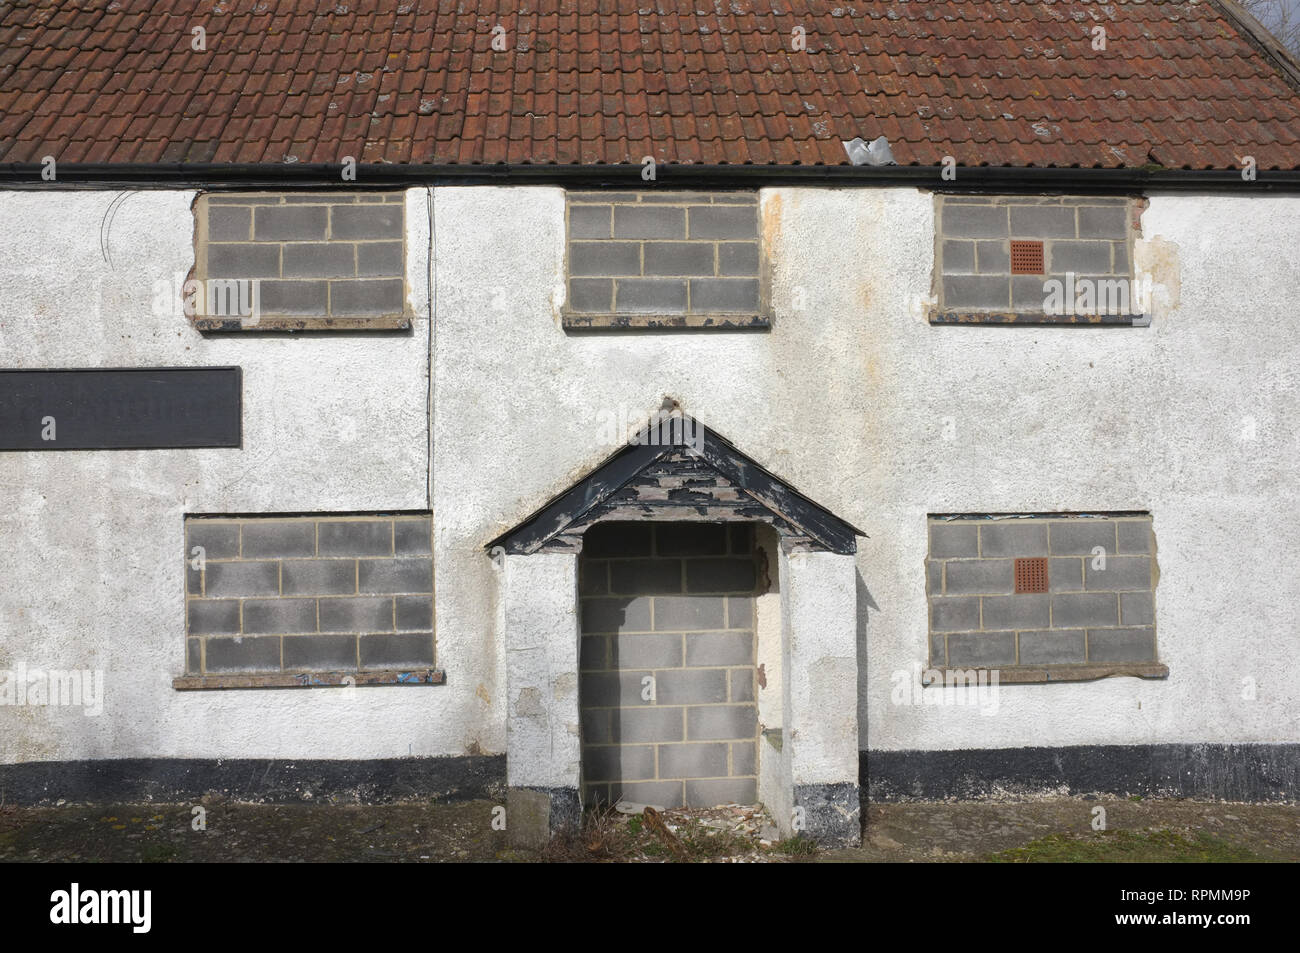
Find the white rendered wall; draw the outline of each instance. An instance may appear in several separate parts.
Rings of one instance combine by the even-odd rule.
[[[463,618],[487,611],[489,569],[479,548],[595,467],[613,448],[600,445],[611,414],[643,422],[667,395],[771,470],[869,534],[859,542],[862,748],[931,748],[1167,742],[1298,740],[1298,664],[1288,645],[1300,596],[1300,539],[1288,520],[1298,494],[1294,323],[1287,318],[1300,272],[1291,250],[1300,245],[1300,198],[1152,197],[1137,261],[1153,272],[1158,299],[1152,328],[932,327],[923,319],[933,260],[933,197],[913,190],[774,189],[763,192],[763,227],[773,268],[774,328],[770,333],[567,335],[559,328],[563,270],[563,193],[556,188],[439,190],[438,446],[436,481],[442,580],[439,611],[452,599]],[[892,674],[924,662],[927,632],[924,565],[928,512],[1153,511],[1161,579],[1157,591],[1158,641],[1171,678],[1001,687],[997,710],[891,704]],[[1242,698],[1245,677],[1256,681],[1256,700]]]
[[[578,589],[578,559],[575,554],[504,555],[502,591],[507,670],[508,710],[508,743],[507,782],[510,787],[567,788],[577,792],[581,784],[581,742],[578,691],[578,665],[580,634],[577,611]]]
[[[831,426],[823,446],[852,448],[823,490],[815,473],[789,475],[866,532],[858,564],[869,598],[863,710],[864,748],[941,748],[1165,742],[1300,741],[1296,658],[1288,647],[1295,625],[1300,579],[1288,569],[1300,554],[1300,539],[1289,522],[1297,498],[1296,327],[1287,318],[1300,276],[1294,249],[1300,239],[1300,199],[1152,197],[1137,264],[1152,271],[1158,293],[1152,329],[931,328],[903,306],[930,287],[929,227],[885,226],[870,194],[803,193],[781,196],[786,239],[775,257],[782,284],[777,310],[788,306],[791,285],[810,284],[808,322],[829,323],[848,336],[835,351],[839,365],[823,375],[834,382],[850,376],[857,390],[845,395],[832,383],[822,416]],[[1151,510],[1161,579],[1156,591],[1158,651],[1172,672],[1167,682],[1120,678],[1096,683],[1001,687],[996,711],[892,703],[890,677],[924,657],[926,614],[923,573],[927,512],[1041,511]],[[929,222],[930,198],[915,194],[907,220]],[[824,229],[832,220],[856,241],[844,242]],[[1257,685],[1254,701],[1243,696],[1247,677]],[[819,284],[818,273],[854,277]]]
[[[1300,736],[1295,630],[1300,539],[1291,522],[1298,490],[1295,288],[1300,285],[1300,198],[1152,196],[1137,263],[1151,267],[1160,293],[1152,328],[931,328],[921,306],[932,284],[933,196],[906,189],[773,189],[762,193],[763,228],[773,272],[774,329],[769,333],[565,335],[558,321],[564,293],[564,197],[560,188],[455,187],[435,190],[436,406],[432,431],[438,657],[449,683],[439,688],[363,688],[347,703],[327,691],[173,692],[183,653],[182,514],[427,508],[425,191],[408,193],[409,281],[418,321],[413,336],[200,337],[180,314],[151,313],[152,282],[187,272],[192,260],[192,192],[135,193],[118,209],[107,237],[114,265],[103,261],[100,230],[113,193],[0,193],[0,367],[240,364],[245,368],[245,450],[2,453],[0,461],[0,666],[104,667],[109,683],[104,715],[91,719],[74,710],[0,709],[0,758],[7,761],[134,756],[350,758],[505,751],[504,661],[497,571],[482,548],[607,457],[611,417],[634,429],[669,396],[766,467],[869,535],[858,542],[861,747],[889,749],[1212,741],[1296,741]],[[925,559],[928,512],[1151,510],[1158,548],[1157,634],[1170,679],[1001,687],[997,710],[891,704],[892,675],[924,661],[926,640]],[[1256,700],[1242,698],[1244,677],[1255,679]]]
[[[803,785],[857,783],[859,762],[859,730],[857,705],[859,666],[856,632],[856,581],[852,556],[821,552],[788,554],[780,551],[784,626],[783,665],[785,707],[783,748],[790,750],[790,778],[796,792]]]
[[[7,762],[112,757],[284,757],[353,758],[463,752],[479,730],[456,701],[473,687],[177,692],[170,685],[184,664],[183,514],[427,509],[427,300],[423,248],[428,238],[423,190],[416,193],[408,211],[408,239],[415,250],[408,280],[416,327],[410,336],[203,336],[191,329],[176,291],[170,311],[154,312],[155,282],[182,280],[193,264],[193,191],[131,192],[114,212],[110,207],[121,192],[0,192],[0,366],[25,368],[242,365],[244,449],[0,452],[0,668],[103,669],[105,681],[104,711],[94,718],[73,707],[0,707],[0,759]]]

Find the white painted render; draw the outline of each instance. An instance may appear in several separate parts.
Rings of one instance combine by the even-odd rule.
[[[244,449],[0,452],[0,668],[103,669],[105,681],[104,711],[93,718],[72,707],[0,707],[0,758],[7,762],[112,757],[368,757],[437,751],[473,740],[472,725],[449,731],[451,693],[405,689],[176,692],[170,679],[182,673],[184,620],[183,523],[184,514],[427,509],[427,297],[418,250],[411,283],[416,326],[411,336],[202,336],[189,326],[177,287],[168,311],[154,313],[155,282],[182,281],[193,264],[193,191],[0,193],[0,366],[25,368],[242,365]],[[410,244],[427,243],[427,219],[421,194]]]
[[[853,556],[822,552],[787,552],[780,550],[784,632],[783,649],[784,702],[783,751],[789,750],[791,783],[795,790],[804,785],[856,783],[859,775],[858,670],[856,575]]]
[[[438,365],[435,480],[440,612],[454,599],[457,627],[488,611],[490,569],[479,548],[594,468],[614,447],[599,445],[611,413],[638,427],[668,395],[765,466],[868,534],[858,553],[862,747],[888,749],[1217,741],[1300,741],[1300,665],[1290,650],[1300,579],[1288,569],[1300,556],[1300,538],[1289,521],[1300,485],[1296,470],[1299,399],[1293,368],[1297,335],[1288,306],[1300,281],[1300,198],[1152,196],[1136,261],[1152,272],[1157,299],[1151,328],[933,327],[925,319],[933,258],[933,197],[908,189],[771,189],[762,195],[763,225],[773,282],[774,329],[769,333],[565,335],[559,325],[564,267],[563,193],[557,188],[450,188],[437,191]],[[1151,510],[1161,575],[1156,597],[1159,650],[1170,679],[1001,686],[996,707],[894,705],[891,676],[925,662],[927,627],[924,568],[927,513]]]
[[[105,668],[108,695],[99,718],[66,709],[0,708],[0,759],[11,761],[140,756],[351,758],[506,751],[505,658],[500,574],[482,548],[609,456],[609,415],[639,427],[666,397],[828,509],[864,530],[857,561],[861,748],[886,749],[1169,742],[1300,741],[1300,665],[1294,652],[1300,536],[1294,529],[1300,425],[1293,304],[1300,281],[1300,197],[1151,196],[1136,261],[1153,272],[1158,298],[1151,328],[930,327],[924,316],[933,260],[933,196],[910,189],[773,189],[762,192],[763,228],[772,275],[774,329],[764,333],[568,335],[560,327],[564,271],[564,195],[559,188],[452,187],[434,190],[435,401],[432,432],[426,427],[428,318],[426,290],[427,192],[408,192],[408,280],[416,324],[412,335],[199,336],[179,311],[152,313],[152,282],[187,272],[193,260],[191,192],[135,192],[115,212],[103,256],[100,227],[115,195],[105,192],[0,192],[0,367],[243,365],[245,449],[0,453],[0,667]],[[438,656],[446,686],[332,690],[174,692],[169,682],[183,666],[182,515],[191,513],[425,509],[431,435]],[[895,671],[913,672],[926,656],[926,517],[928,513],[1151,510],[1158,548],[1157,639],[1170,679],[1001,686],[996,710],[892,703]]]
[[[785,579],[782,573],[786,559],[780,549],[780,538],[774,528],[764,525],[755,532],[755,548],[767,566],[768,590],[755,597],[756,662],[761,676],[758,680],[757,711],[760,733],[758,748],[758,795],[781,832],[787,835],[793,833],[793,777],[791,747],[784,744],[785,670],[789,646],[787,629],[789,605],[784,598]]]
[[[579,789],[581,781],[581,742],[578,679],[580,632],[578,617],[578,557],[570,553],[501,556],[504,641],[507,661],[508,721],[507,783],[511,787]]]

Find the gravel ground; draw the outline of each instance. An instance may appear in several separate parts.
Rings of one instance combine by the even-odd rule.
[[[168,862],[239,861],[276,862],[343,862],[642,861],[785,862],[789,861],[876,862],[1019,860],[1300,860],[1300,806],[1193,802],[1060,799],[1007,803],[971,802],[870,805],[862,848],[808,853],[801,843],[777,841],[761,808],[738,808],[664,812],[659,816],[670,837],[640,815],[609,814],[592,820],[583,834],[539,853],[510,849],[503,830],[493,829],[494,803],[355,805],[255,805],[209,799],[199,805],[127,804],[0,808],[0,862],[121,861]],[[1105,809],[1105,831],[1094,830],[1098,807]],[[201,807],[205,830],[195,830],[195,807]]]
[[[1172,831],[1188,842],[1203,841],[1219,849],[1206,858],[1191,850],[1186,857],[1168,856],[1163,853],[1090,857],[1083,849],[1074,860],[1207,860],[1300,861],[1300,805],[1218,803],[1177,800],[1053,799],[1020,802],[931,802],[873,805],[866,810],[866,828],[862,848],[825,853],[821,859],[852,862],[973,861],[989,859],[992,855],[1028,849],[1029,857],[1013,856],[999,859],[1034,859],[1034,848],[1045,838],[1073,841],[1083,847],[1095,842],[1106,844],[1117,835]],[[1105,831],[1095,830],[1093,824],[1104,818],[1094,811],[1104,809]]]

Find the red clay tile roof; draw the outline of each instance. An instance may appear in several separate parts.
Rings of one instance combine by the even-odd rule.
[[[847,164],[841,139],[887,137],[899,164],[938,165],[949,154],[964,165],[1230,168],[1252,154],[1261,168],[1300,169],[1300,94],[1277,62],[1260,52],[1214,1],[962,0],[800,2],[777,0],[346,0],[0,1],[0,162],[121,163],[339,163],[348,155],[363,163],[638,163],[645,155],[669,163]],[[206,29],[206,53],[192,50],[194,26]],[[493,27],[504,26],[506,51],[492,50]],[[796,26],[806,30],[806,52],[791,50]],[[1106,28],[1106,50],[1092,49],[1094,26]]]

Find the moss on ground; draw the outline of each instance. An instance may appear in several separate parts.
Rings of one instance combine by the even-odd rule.
[[[1155,830],[1118,830],[1086,833],[1058,833],[1039,838],[1022,846],[991,854],[986,859],[993,862],[1012,863],[1121,863],[1125,862],[1160,863],[1223,863],[1259,862],[1265,859],[1247,849],[1201,831],[1159,829]]]

